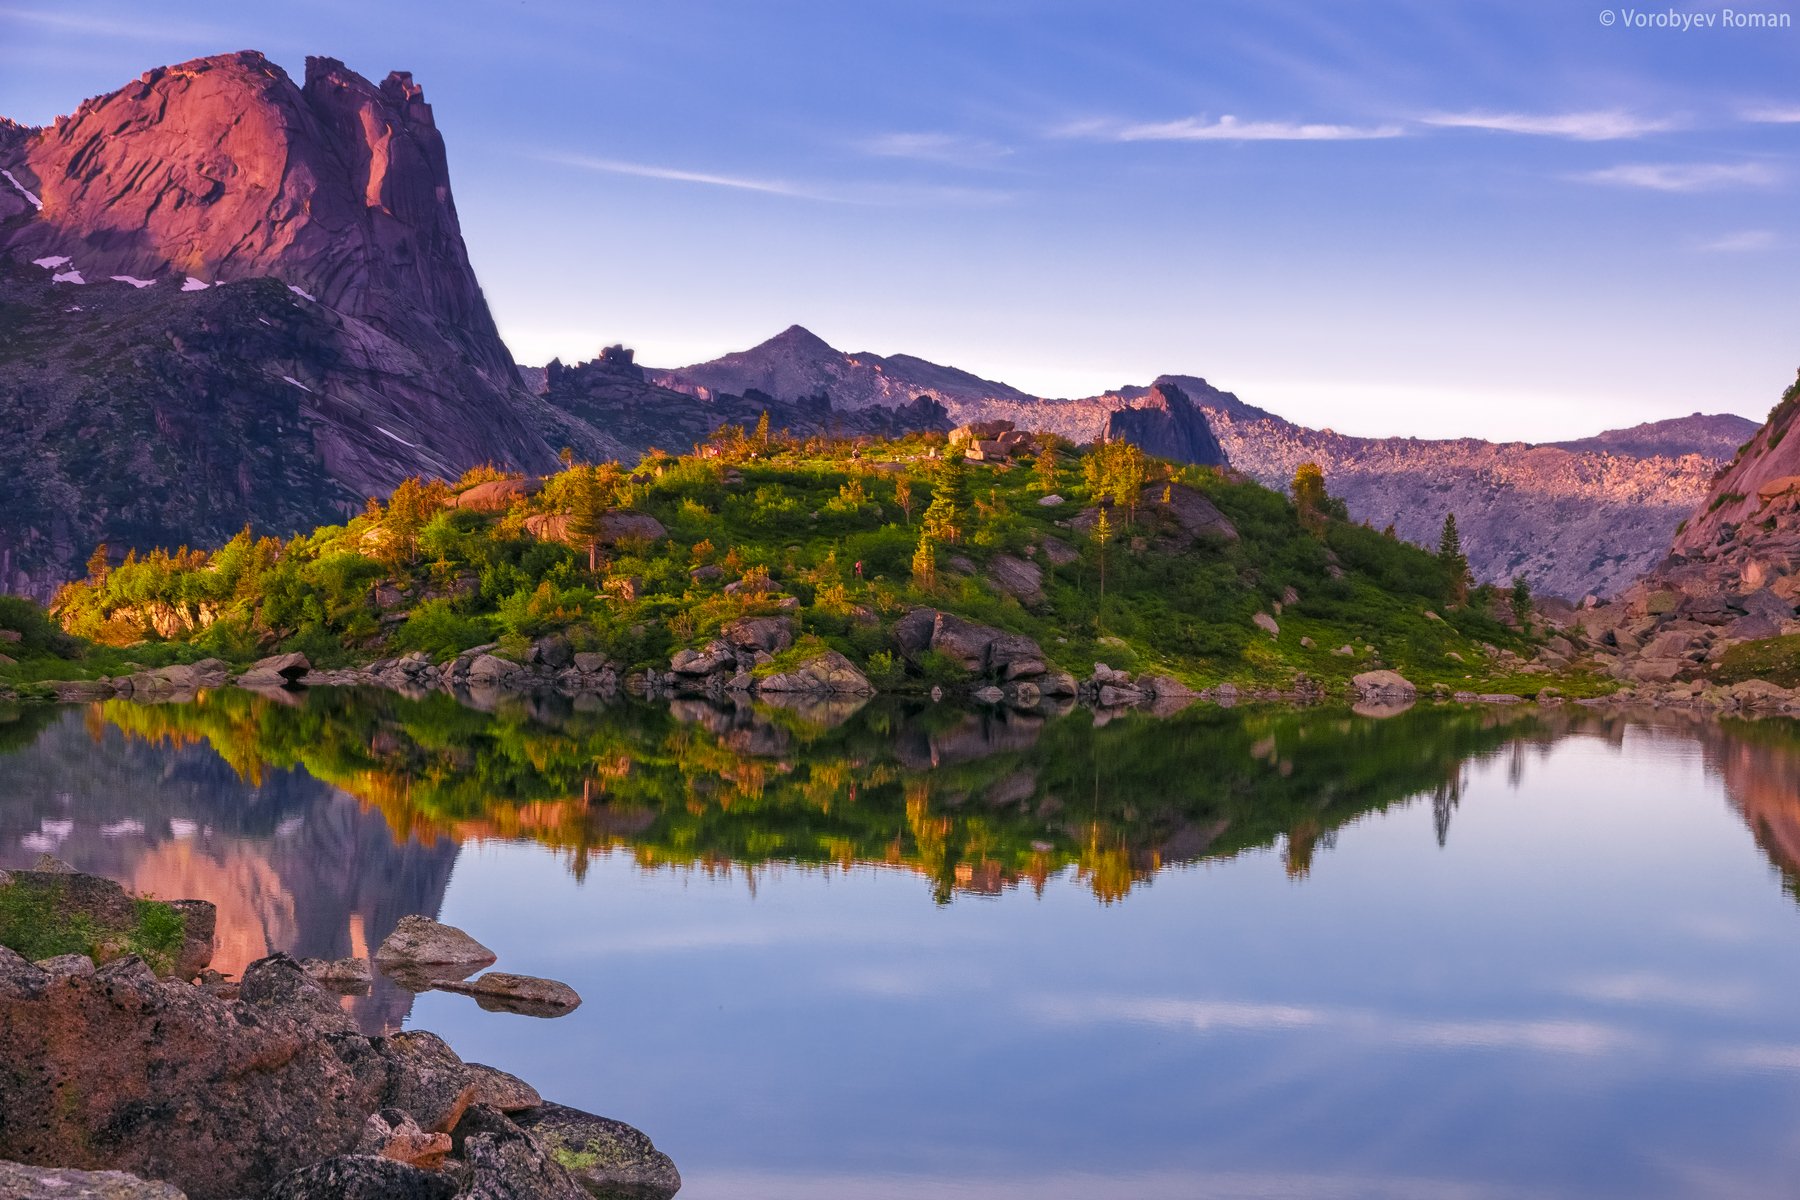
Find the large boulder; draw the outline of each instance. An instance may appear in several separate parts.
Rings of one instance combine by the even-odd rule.
[[[918,609],[909,613],[895,624],[895,641],[907,658],[915,658],[926,650],[935,651],[951,659],[976,676],[1007,681],[1042,676],[1048,669],[1042,650],[1033,639],[930,609]]]
[[[515,1122],[558,1159],[566,1163],[587,1194],[600,1200],[668,1200],[680,1190],[681,1178],[673,1162],[640,1131],[627,1124],[556,1104],[547,1104],[514,1117]]]
[[[1358,699],[1368,701],[1409,702],[1416,698],[1417,687],[1397,672],[1390,670],[1375,670],[1357,674],[1351,681],[1352,689]]]
[[[725,626],[721,632],[725,641],[740,649],[777,654],[791,647],[795,640],[794,623],[791,618],[776,616],[738,618]]]
[[[1029,607],[1041,604],[1044,600],[1042,569],[1034,563],[1014,556],[1002,554],[994,557],[988,564],[988,579],[999,590]]]
[[[374,956],[376,964],[465,965],[474,968],[495,962],[498,955],[460,929],[417,914],[401,917],[394,930],[379,946]]]
[[[599,545],[615,545],[626,540],[655,541],[667,536],[667,531],[660,521],[648,514],[629,510],[612,510],[603,514],[593,540]],[[569,515],[562,513],[545,513],[531,515],[524,521],[526,531],[540,540],[558,542],[585,550],[586,541],[571,533]]]
[[[865,675],[843,655],[835,650],[826,649],[785,670],[756,680],[757,691],[771,694],[802,693],[861,696],[874,695],[875,688]]]
[[[259,1194],[287,1174],[353,1145],[365,1117],[379,1107],[388,1074],[386,1060],[349,1026],[323,1030],[317,1013],[222,999],[197,986],[160,981],[135,957],[110,964],[89,975],[49,976],[0,948],[0,1158],[117,1170],[170,1181],[198,1200]]]
[[[398,1033],[386,1038],[382,1047],[391,1064],[382,1096],[382,1105],[404,1111],[427,1133],[446,1132],[454,1128],[477,1094],[474,1076],[454,1051],[435,1034],[417,1030]]]
[[[485,1106],[472,1107],[453,1135],[466,1165],[468,1181],[459,1194],[460,1200],[588,1200],[589,1196],[563,1161],[579,1162],[528,1133],[506,1115]]]
[[[699,678],[735,668],[737,657],[731,645],[720,639],[715,639],[701,650],[685,649],[677,652],[671,657],[670,670],[677,675],[692,678]]]
[[[539,479],[514,478],[489,481],[477,484],[461,493],[455,500],[458,508],[483,512],[505,512],[517,501],[535,495],[542,490],[543,484]]]

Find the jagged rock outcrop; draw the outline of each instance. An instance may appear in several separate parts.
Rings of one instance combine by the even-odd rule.
[[[0,454],[0,587],[45,596],[101,539],[116,545],[217,543],[248,521],[280,535],[337,518],[411,474],[452,475],[479,461],[552,468],[548,410],[524,389],[470,267],[451,193],[444,143],[419,87],[402,71],[374,84],[331,58],[309,58],[303,85],[254,50],[158,68],[40,131],[11,125],[1,142],[0,295],[9,319],[0,331],[0,418],[12,432]]]
[[[1172,382],[1158,381],[1141,401],[1130,407],[1120,408],[1108,413],[1101,437],[1105,441],[1122,440],[1135,444],[1150,454],[1176,461],[1211,466],[1226,466],[1226,457],[1204,414],[1181,388]]]

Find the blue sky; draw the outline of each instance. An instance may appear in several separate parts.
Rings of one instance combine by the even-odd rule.
[[[1800,0],[1779,28],[1728,28],[1723,6],[1606,7],[1596,2],[1005,2],[1001,0],[587,3],[558,0],[216,4],[0,0],[0,113],[39,124],[159,63],[254,46],[299,75],[306,53],[331,54],[375,79],[393,68],[413,70],[445,131],[464,232],[496,316],[521,362],[584,358],[621,339],[650,364],[674,365],[745,347],[799,321],[842,349],[916,353],[1051,395],[1082,395],[1167,372],[1196,373],[1295,419],[1357,433],[1553,438],[1699,410],[1764,415],[1800,364],[1794,273],[1800,262]],[[1633,14],[1712,16],[1710,27],[1638,27]]]

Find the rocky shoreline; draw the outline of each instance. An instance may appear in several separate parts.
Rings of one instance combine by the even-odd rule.
[[[383,1036],[364,1036],[325,980],[342,979],[343,964],[302,963],[280,953],[253,962],[236,981],[205,970],[212,930],[205,901],[184,901],[186,945],[204,944],[207,955],[184,953],[161,975],[141,956],[102,936],[91,954],[62,954],[34,962],[0,944],[0,1195],[26,1200],[102,1196],[122,1200],[565,1200],[666,1200],[680,1190],[680,1173],[646,1135],[626,1124],[546,1101],[528,1083],[496,1068],[465,1062],[435,1034],[414,1030]],[[430,986],[453,985],[495,957],[460,931],[414,916],[377,953],[378,966],[423,970]],[[41,871],[0,872],[0,890],[52,888],[59,900],[46,920],[117,924],[118,885],[47,862]]]

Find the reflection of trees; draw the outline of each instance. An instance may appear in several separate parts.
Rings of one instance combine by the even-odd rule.
[[[936,897],[990,893],[1071,871],[1107,902],[1168,866],[1285,843],[1287,870],[1300,877],[1342,824],[1418,795],[1455,797],[1463,764],[1532,728],[1537,713],[1424,707],[1378,722],[1335,712],[1192,710],[1166,719],[1132,715],[1097,725],[1085,711],[1061,716],[880,704],[815,725],[803,714],[758,708],[628,705],[605,711],[560,710],[540,699],[478,713],[443,695],[410,700],[387,694],[318,691],[294,707],[231,691],[186,706],[105,705],[105,719],[137,738],[207,743],[247,779],[298,765],[378,809],[398,836],[527,839],[560,850],[578,875],[595,852],[629,852],[642,866],[749,873],[778,862],[844,871],[860,864],[898,865],[926,876]]]

